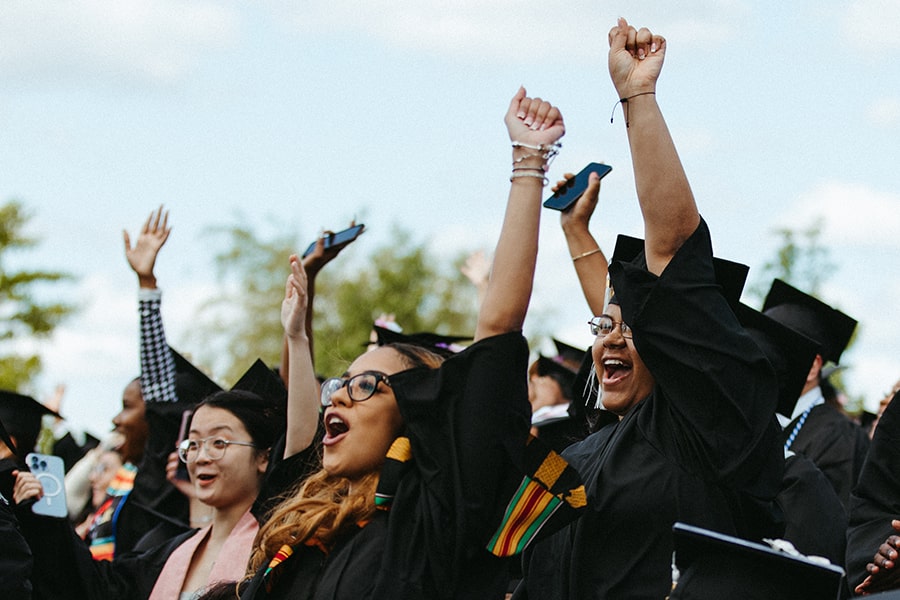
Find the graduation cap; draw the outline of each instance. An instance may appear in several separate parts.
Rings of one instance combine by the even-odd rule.
[[[819,343],[740,302],[736,308],[737,318],[766,356],[775,369],[779,389],[777,412],[786,416],[790,416],[806,382],[812,364],[819,351]]]
[[[824,359],[838,363],[841,355],[849,342],[858,322],[840,311],[776,278],[765,300],[762,311],[768,316],[802,333],[820,344],[820,353]]]
[[[729,260],[714,257],[713,262],[716,283],[721,287],[723,295],[731,306],[735,307],[739,303],[749,270],[748,266]],[[644,252],[644,240],[625,235],[619,233],[611,262],[631,262]]]
[[[257,359],[251,366],[239,379],[230,390],[240,390],[252,392],[264,399],[279,404],[284,404],[287,400],[287,391],[281,378],[260,359]]]
[[[801,555],[773,549],[769,546],[744,540],[682,523],[676,523],[673,527],[675,553],[674,560],[680,574],[678,583],[669,597],[673,600],[718,600],[722,598],[735,598],[777,600],[837,600],[840,596],[844,572],[840,567]]]
[[[586,350],[572,346],[554,338],[552,339],[557,350],[557,355],[553,360],[561,363],[573,371],[577,372],[583,360]]]
[[[222,390],[222,388],[192,363],[170,346],[168,346],[175,363],[175,386],[176,394],[180,402],[191,404],[196,404],[209,395]]]
[[[389,329],[375,324],[373,328],[376,333],[378,346],[394,343],[403,343],[425,348],[442,356],[446,357],[451,356],[460,350],[456,343],[463,341],[472,340],[472,336],[444,335],[426,332],[407,334]],[[366,345],[372,342],[367,342]]]
[[[62,418],[59,414],[39,402],[32,397],[7,390],[0,390],[0,420],[9,434],[16,438],[20,452],[31,452],[37,440],[41,427],[41,423],[43,415],[51,415],[58,418]]]

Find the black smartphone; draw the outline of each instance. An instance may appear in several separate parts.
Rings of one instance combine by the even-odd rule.
[[[182,414],[182,418],[179,430],[178,438],[176,444],[176,448],[180,445],[183,440],[187,438],[188,432],[188,426],[191,420],[193,410],[184,410]],[[190,479],[186,463],[180,460],[179,461],[176,470],[175,478],[184,481],[189,481]]]
[[[345,245],[356,239],[363,231],[365,226],[362,223],[341,231],[327,235],[324,240],[325,249]],[[304,252],[300,258],[304,258],[314,251],[316,246],[315,240]]]
[[[611,166],[601,163],[590,163],[583,169],[563,187],[558,190],[543,203],[543,207],[561,211],[565,211],[573,205],[583,193],[588,185],[590,173],[596,172],[601,179],[605,176],[612,170]]]

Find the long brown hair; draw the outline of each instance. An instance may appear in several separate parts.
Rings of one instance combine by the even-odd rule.
[[[323,469],[319,471],[294,486],[273,510],[270,516],[258,532],[249,564],[247,576],[252,577],[258,569],[274,556],[283,545],[293,545],[313,540],[329,548],[338,537],[352,528],[372,518],[375,511],[374,497],[379,478],[379,471],[371,472],[359,479],[351,489],[350,479],[331,475]],[[382,346],[393,349],[407,368],[438,368],[443,360],[441,356],[424,348],[409,344],[398,343]]]

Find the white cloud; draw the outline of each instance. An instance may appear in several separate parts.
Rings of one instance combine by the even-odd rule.
[[[864,184],[832,181],[823,183],[802,195],[786,215],[779,218],[779,222],[811,224],[818,218],[824,218],[823,238],[834,244],[847,244],[865,246],[882,245],[891,248],[898,248],[897,232],[900,228],[900,194],[878,190]]]
[[[894,97],[883,97],[875,100],[867,108],[866,115],[870,122],[877,127],[895,127],[900,125],[900,98]]]
[[[531,63],[562,58],[569,60],[598,59],[606,54],[607,33],[619,15],[628,16],[633,24],[649,26],[670,38],[686,40],[692,45],[717,45],[728,39],[739,26],[749,9],[744,0],[690,0],[674,6],[644,10],[626,2],[595,3],[582,1],[498,0],[459,0],[452,3],[409,0],[373,0],[363,3],[346,0],[312,0],[302,4],[278,1],[268,3],[278,14],[293,22],[304,32],[342,31],[368,34],[387,44],[441,54],[466,55],[482,59]]]
[[[840,23],[841,35],[845,42],[868,54],[883,56],[886,50],[900,47],[900,39],[892,35],[884,35],[878,36],[876,32],[892,32],[900,28],[900,4],[894,0],[855,0],[849,3],[840,3],[844,10],[840,17]]]
[[[233,43],[238,29],[237,15],[231,10],[203,0],[187,3],[172,0],[132,0],[128,2],[109,0],[61,0],[42,2],[23,0],[5,0],[0,7],[0,73],[19,76],[30,82],[49,80],[119,79],[123,78],[167,84],[179,79],[198,65],[204,51]]]

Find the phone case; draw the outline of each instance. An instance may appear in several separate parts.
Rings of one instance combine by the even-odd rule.
[[[68,516],[64,483],[65,470],[62,458],[56,456],[33,453],[29,453],[26,457],[26,463],[32,474],[36,477],[43,487],[43,497],[32,505],[32,511],[37,514],[55,517],[64,518]]]
[[[568,184],[561,188],[547,199],[543,204],[544,207],[560,211],[565,211],[573,205],[583,193],[588,185],[590,173],[597,172],[601,179],[607,175],[612,169],[611,166],[601,163],[589,163],[586,167],[581,170],[575,177],[569,180]]]

